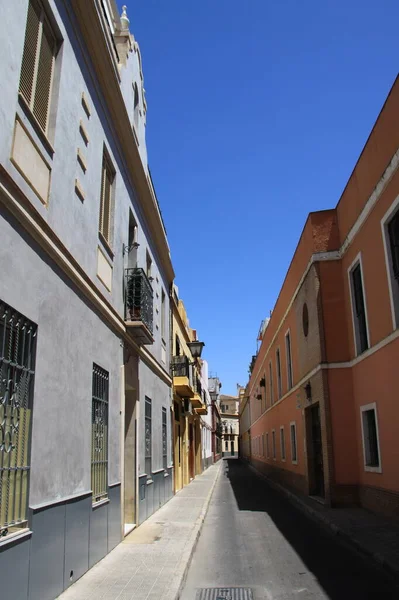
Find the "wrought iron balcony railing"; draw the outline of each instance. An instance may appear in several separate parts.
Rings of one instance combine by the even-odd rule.
[[[153,291],[150,283],[143,269],[141,268],[129,268],[125,270],[125,321],[142,321],[151,333],[153,333]]]

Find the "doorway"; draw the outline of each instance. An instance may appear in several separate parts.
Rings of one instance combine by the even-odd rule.
[[[136,390],[125,388],[125,419],[124,442],[124,534],[127,535],[134,527],[136,523],[136,443],[137,431],[136,408]]]
[[[309,483],[310,495],[321,497],[324,497],[325,492],[324,489],[323,451],[321,425],[320,414],[320,405],[316,404],[310,408],[310,426],[311,444],[310,479]]]
[[[195,478],[195,455],[194,434],[194,430],[193,425],[191,422],[189,425],[189,476],[190,480]]]
[[[179,491],[183,486],[182,461],[182,429],[180,419],[180,406],[178,402],[174,402],[174,438],[175,442],[174,453],[175,477],[175,492]]]
[[[234,440],[233,438],[230,442],[231,457],[232,455],[233,457],[235,453],[234,450]]]

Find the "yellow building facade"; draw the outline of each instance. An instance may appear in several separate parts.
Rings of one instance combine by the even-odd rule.
[[[172,309],[172,358],[174,433],[174,481],[175,493],[181,489],[202,472],[201,423],[200,416],[207,413],[207,408],[201,384],[201,360],[193,355],[191,344],[197,340],[196,331],[190,328],[184,304],[179,298],[176,286],[174,286],[171,303]]]

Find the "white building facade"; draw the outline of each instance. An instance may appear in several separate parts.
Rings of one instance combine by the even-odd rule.
[[[140,50],[130,31],[127,13],[120,13],[114,0],[20,0],[4,5],[0,29],[2,91],[0,102],[0,263],[2,274],[0,281],[0,463],[0,570],[2,598],[52,600],[113,548],[134,525],[142,522],[170,498],[173,492],[173,470],[171,446],[171,401],[169,296],[174,276],[166,235],[148,167],[145,138],[146,106]],[[18,564],[18,577],[8,577]]]

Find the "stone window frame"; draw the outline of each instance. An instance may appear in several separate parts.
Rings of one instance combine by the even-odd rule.
[[[272,361],[270,358],[269,363],[269,380],[270,400],[270,406],[273,406],[274,402],[274,393],[273,380],[273,376]]]
[[[284,426],[280,426],[280,446],[281,460],[282,462],[286,462],[286,447],[285,432],[285,428]]]
[[[276,460],[276,442],[275,429],[272,429],[272,457],[275,462]]]
[[[283,396],[282,373],[281,356],[281,351],[280,346],[278,346],[275,353],[276,357],[276,370],[277,384],[277,388],[278,402]]]
[[[393,273],[391,252],[388,229],[389,223],[399,210],[399,194],[381,219],[381,228],[384,250],[388,284],[391,311],[393,331],[399,328],[399,282],[396,281]]]
[[[293,370],[292,351],[292,342],[291,331],[289,327],[284,335],[286,355],[287,377],[287,391],[289,391],[293,388],[294,384]],[[290,352],[288,356],[288,350],[287,339],[289,339],[289,344]]]
[[[298,445],[297,428],[296,421],[291,421],[290,424],[290,435],[291,457],[291,463],[297,465],[298,463]],[[294,429],[295,447],[295,459],[294,459],[292,439],[292,432]]]
[[[367,472],[382,473],[382,460],[380,447],[379,434],[379,430],[377,409],[377,405],[375,402],[360,406],[360,417],[362,437],[363,461],[363,469]],[[379,464],[374,466],[368,465],[367,464],[366,442],[365,437],[364,420],[363,415],[367,412],[373,410],[375,415],[376,434],[376,438],[377,448],[378,454]]]
[[[351,311],[354,345],[355,353],[356,357],[359,356],[368,350],[371,346],[367,305],[367,300],[365,284],[364,271],[361,250],[356,256],[350,265],[347,270]],[[353,285],[353,273],[358,264],[360,267],[361,279],[364,305],[367,342],[367,347],[362,351],[360,347],[359,335],[359,331],[355,313],[355,303]]]

